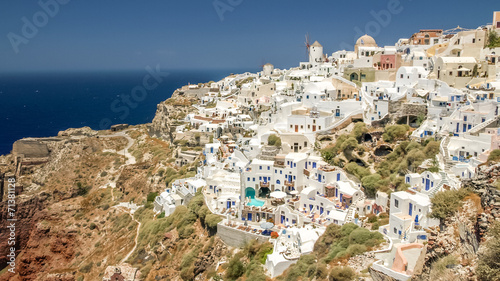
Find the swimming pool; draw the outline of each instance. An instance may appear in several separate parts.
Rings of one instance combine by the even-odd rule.
[[[249,206],[253,206],[260,207],[264,205],[265,203],[266,202],[253,198],[252,198],[249,203],[246,204]]]

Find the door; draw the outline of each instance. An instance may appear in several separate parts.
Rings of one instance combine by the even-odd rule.
[[[314,133],[316,130],[316,125],[313,125],[312,130]]]
[[[412,216],[413,204],[411,203],[409,203],[409,215]]]
[[[320,214],[323,214],[324,210],[324,208],[322,207],[320,207]]]
[[[252,221],[252,213],[248,213],[248,221]]]
[[[281,224],[284,224],[285,220],[285,216],[283,214],[281,217]]]
[[[230,209],[231,207],[231,201],[227,201],[227,209]]]
[[[299,126],[297,125],[295,125],[295,132],[299,132],[298,131]]]
[[[430,180],[428,179],[426,179],[425,190],[429,190],[430,186]]]

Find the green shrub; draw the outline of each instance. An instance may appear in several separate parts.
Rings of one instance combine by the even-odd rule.
[[[188,254],[184,255],[181,261],[180,268],[186,268],[191,266],[194,262],[199,252],[199,248],[193,248]]]
[[[408,130],[409,130],[409,126],[407,125],[390,125],[385,127],[385,132],[382,136],[384,141],[388,142],[392,142],[396,140],[400,140],[404,138],[405,137]]]
[[[344,153],[349,152],[357,148],[358,144],[358,143],[357,139],[353,137],[349,137],[347,140],[342,143],[341,148],[341,149]]]
[[[264,272],[263,268],[259,262],[255,260],[254,260],[252,261],[251,261],[246,270],[246,280],[249,281],[266,281],[266,276]]]
[[[288,281],[295,281],[300,279],[298,278],[304,277],[308,270],[310,266],[316,263],[315,257],[312,255],[305,255],[300,257],[296,264],[292,265],[287,271],[285,276],[285,280]]]
[[[355,256],[363,253],[367,251],[367,247],[365,245],[357,244],[353,244],[349,246],[346,251],[347,255],[351,256],[349,257],[353,257]]]
[[[491,30],[488,36],[488,43],[487,47],[490,48],[495,48],[500,47],[500,38],[496,32],[496,31]]]
[[[500,262],[499,264],[500,256],[500,222],[496,221],[490,228],[488,235],[489,239],[486,241],[485,248],[483,252],[479,254],[478,266],[476,271],[478,275],[480,281],[494,280],[500,276]]]
[[[190,280],[194,280],[194,266],[189,266],[191,267],[182,268],[180,275],[181,279],[186,281]]]
[[[154,202],[155,198],[159,195],[158,194],[157,192],[150,192],[147,196],[147,202]]]
[[[244,264],[240,261],[241,255],[236,254],[238,255],[233,256],[229,262],[228,266],[226,270],[225,277],[226,278],[230,280],[235,280],[242,276],[245,272],[245,268]]]
[[[268,145],[276,146],[277,147],[281,147],[282,141],[281,143],[281,138],[278,136],[273,134],[268,137]]]
[[[194,232],[195,231],[193,226],[189,225],[178,229],[179,233],[179,238],[184,239],[186,239],[190,237]]]
[[[491,151],[488,157],[488,161],[491,162],[499,162],[500,160],[500,149],[496,149],[492,151]]]
[[[433,263],[431,267],[430,277],[434,280],[439,280],[450,279],[446,277],[450,277],[454,275],[451,273],[447,274],[445,273],[451,271],[447,268],[450,266],[457,265],[458,263],[458,259],[451,255],[449,255],[441,258]]]
[[[351,136],[358,140],[360,140],[362,136],[368,132],[368,130],[365,123],[363,122],[356,122],[353,129],[351,132]]]
[[[91,270],[93,266],[93,262],[90,262],[80,267],[79,270],[82,273],[89,273]]]
[[[430,215],[433,218],[439,219],[443,221],[447,218],[451,217],[462,205],[462,201],[470,192],[465,189],[461,189],[457,190],[452,190],[440,192],[436,193],[434,197],[431,199],[432,207],[432,211]]]
[[[353,230],[349,236],[349,243],[352,244],[363,244],[367,241],[372,238],[372,232],[364,228],[358,228],[354,230]]]
[[[329,280],[332,281],[349,281],[353,280],[356,276],[355,272],[349,267],[333,267],[331,271],[330,272]]]
[[[354,175],[361,179],[365,177],[370,175],[370,171],[368,169],[364,168],[353,162],[351,162],[345,166],[345,170],[349,173]]]
[[[206,225],[210,228],[216,228],[218,223],[223,220],[222,219],[220,216],[213,214],[208,214],[207,216],[206,214],[205,221]]]
[[[370,198],[374,198],[377,191],[384,185],[384,181],[382,179],[381,175],[377,174],[371,174],[373,175],[366,176],[362,178],[362,184],[365,190],[365,192],[366,196]]]

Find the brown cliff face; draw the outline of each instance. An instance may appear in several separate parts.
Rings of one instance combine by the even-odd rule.
[[[18,197],[16,209],[17,211],[15,215],[16,237],[15,241],[16,243],[16,253],[17,257],[16,261],[19,265],[20,261],[21,261],[19,255],[22,249],[26,248],[29,243],[32,231],[35,229],[37,224],[45,215],[43,210],[48,203],[50,195],[47,193],[41,193],[39,196],[24,200]],[[7,229],[7,225],[11,222],[7,222],[7,202],[0,202],[1,215],[0,228],[0,263],[4,268],[7,264],[7,255],[11,246],[8,245],[8,238],[11,232]],[[9,277],[1,276],[0,280],[9,280]]]
[[[84,136],[75,141],[70,137],[47,142],[51,152],[49,162],[33,167],[29,172],[23,173],[17,178],[17,182],[25,187],[23,193],[16,197],[16,273],[12,274],[5,270],[0,273],[0,281],[15,280],[41,280],[46,281],[65,280],[101,280],[100,275],[108,265],[115,265],[133,248],[136,225],[124,209],[112,207],[120,202],[130,202],[137,198],[136,203],[140,204],[151,188],[152,184],[148,175],[150,164],[139,165],[124,169],[125,157],[115,152],[124,148],[128,140],[123,137],[108,137]],[[7,244],[10,232],[7,228],[7,202],[0,202],[1,219],[0,224],[0,263],[3,270],[7,264],[7,255],[10,248]],[[127,191],[135,191],[126,196],[117,189],[106,188],[108,183],[120,180],[120,187]],[[10,165],[2,167],[2,171],[12,173],[16,166],[11,162],[2,161]],[[168,150],[159,147],[157,150],[169,154]],[[149,142],[144,145],[144,150],[148,150],[151,144]],[[146,136],[144,132],[137,132],[137,137]],[[141,190],[134,190],[133,186],[142,186]],[[102,132],[107,135],[112,133]]]

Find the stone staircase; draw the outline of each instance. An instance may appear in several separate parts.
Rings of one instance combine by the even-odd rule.
[[[476,134],[480,132],[482,130],[486,128],[490,125],[500,120],[499,118],[500,116],[494,116],[496,117],[486,120],[486,121],[479,124],[472,128],[467,132],[470,134]]]
[[[357,203],[364,201],[366,197],[364,196],[366,195],[362,195],[357,201],[350,205],[348,210],[347,215],[346,223],[350,223],[353,222],[355,214],[354,213],[356,209]]]
[[[447,173],[442,171],[441,170],[440,175],[442,179],[440,183],[435,187],[429,190],[428,193],[429,197],[431,197],[432,198],[445,184],[449,186],[451,185],[447,174]]]
[[[451,140],[449,136],[447,136],[443,138],[442,142],[443,153],[443,157],[445,169],[446,173],[451,172],[451,168],[455,165],[455,162],[451,160],[449,155],[448,146]]]

